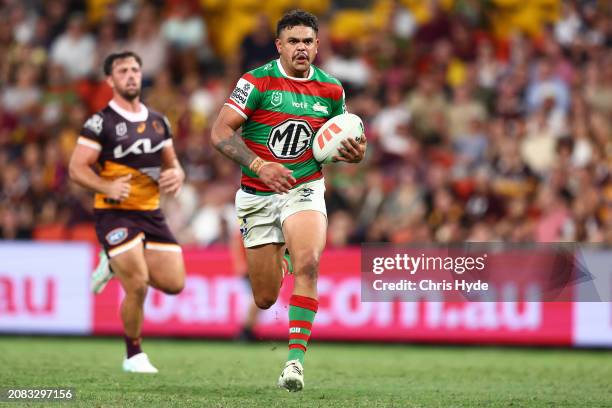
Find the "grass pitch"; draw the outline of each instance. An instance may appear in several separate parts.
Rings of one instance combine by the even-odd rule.
[[[0,337],[0,387],[72,387],[76,389],[76,401],[64,403],[6,403],[7,407],[21,406],[84,407],[284,407],[579,407],[612,407],[612,353],[603,351],[491,348],[464,348],[397,345],[360,345],[312,343],[306,358],[304,391],[296,394],[277,389],[275,385],[286,355],[286,344],[264,342],[252,345],[205,341],[144,339],[144,349],[161,372],[157,375],[131,375],[120,372],[123,349],[122,339]]]

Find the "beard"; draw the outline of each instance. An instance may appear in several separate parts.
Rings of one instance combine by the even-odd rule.
[[[117,93],[124,99],[128,101],[132,101],[139,97],[140,95],[141,90],[140,88],[136,88],[134,89],[129,89],[131,90],[125,89],[117,89]]]

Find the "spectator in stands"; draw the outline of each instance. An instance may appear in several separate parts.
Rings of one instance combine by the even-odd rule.
[[[473,121],[477,121],[484,124],[488,116],[486,109],[483,103],[474,97],[470,85],[466,83],[453,89],[453,100],[448,109],[449,133],[452,140],[456,140],[468,133]]]
[[[255,68],[263,65],[267,62],[278,57],[278,52],[275,45],[275,37],[271,27],[269,18],[264,14],[258,14],[254,30],[250,34],[246,36],[241,45],[240,52],[241,65],[240,72],[247,72]]]
[[[123,48],[122,43],[118,38],[117,23],[113,18],[105,18],[97,28],[97,44],[95,52],[95,62],[94,66],[98,67],[102,66],[104,59],[110,54]],[[100,79],[104,79],[102,70],[99,70],[98,74]],[[138,46],[138,44],[131,44],[132,48]],[[139,55],[143,55],[141,52]]]
[[[348,110],[362,117],[369,140],[368,156],[362,166],[325,166],[331,245],[342,246],[364,241],[429,242],[500,240],[518,242],[569,240],[612,243],[612,26],[605,2],[561,2],[559,19],[550,24],[550,16],[531,15],[526,25],[511,17],[513,11],[496,1],[488,5],[476,0],[456,2],[403,2],[362,10],[349,37],[336,38],[335,13],[321,25],[320,36],[331,36],[332,50],[322,48],[317,63],[345,84]],[[131,48],[143,55],[145,76],[152,86],[145,91],[149,105],[167,114],[173,130],[175,147],[189,179],[179,196],[162,204],[170,209],[168,221],[183,243],[225,244],[237,227],[229,210],[239,173],[209,148],[210,116],[218,109],[236,81],[231,75],[239,64],[255,66],[276,56],[269,21],[246,4],[185,1],[165,2],[75,2],[52,0],[41,2],[5,2],[0,5],[0,160],[0,236],[7,239],[87,237],[69,232],[90,219],[89,195],[66,183],[65,167],[83,119],[108,102],[109,89],[93,64],[112,49]],[[221,40],[227,25],[217,23],[211,16],[226,15],[229,7],[255,30],[236,41],[234,50]],[[90,32],[85,24],[81,11],[87,14]],[[516,14],[524,7],[516,3]],[[240,52],[247,57],[237,62]]]
[[[440,121],[445,121],[448,108],[448,104],[440,85],[433,76],[424,73],[418,82],[417,88],[411,93],[408,99],[408,109],[413,119],[414,127],[419,138],[427,143],[435,143],[439,141],[442,136],[438,132]]]
[[[65,119],[70,108],[80,102],[78,94],[75,88],[66,76],[62,65],[50,64],[47,66],[46,81],[46,87],[42,95],[40,116],[45,125],[52,126],[58,125]]]
[[[36,67],[31,64],[25,64],[17,68],[14,74],[15,78],[12,85],[6,87],[2,93],[2,103],[6,111],[14,113],[18,115],[24,115],[30,113],[34,113],[38,108],[38,104],[41,100],[42,93],[38,83],[38,73]]]
[[[129,38],[125,45],[125,49],[133,51],[142,57],[142,61],[143,87],[149,86],[157,73],[167,65],[167,45],[164,36],[161,34],[156,9],[149,5],[144,5],[134,20]]]
[[[17,43],[24,44],[30,43],[34,36],[38,17],[37,13],[31,9],[28,10],[24,4],[17,3],[13,5],[10,13],[11,25],[13,29],[13,37]]]
[[[402,159],[405,157],[411,147],[411,140],[409,132],[410,118],[410,114],[402,98],[401,90],[393,88],[387,90],[386,102],[385,106],[376,116],[372,122],[372,130],[374,131],[382,151],[387,155]]]
[[[232,186],[216,184],[207,186],[206,191],[200,192],[201,196],[201,202],[188,228],[195,238],[195,242],[201,245],[210,245],[214,243],[223,242],[227,243],[231,234],[230,229],[234,225],[236,217],[231,200],[235,193]]]
[[[372,73],[370,68],[356,48],[354,43],[350,41],[346,41],[338,46],[338,52],[332,55],[323,65],[323,69],[331,75],[337,78],[342,82],[346,92],[350,94],[364,89]]]
[[[86,31],[85,22],[85,17],[81,14],[73,14],[70,18],[66,31],[56,38],[51,47],[50,56],[52,62],[61,65],[69,77],[74,80],[82,79],[88,76],[93,72],[96,43],[94,38]]]
[[[169,16],[162,25],[161,30],[165,40],[173,47],[183,50],[193,50],[197,52],[202,59],[209,59],[212,53],[208,41],[208,36],[207,27],[204,21],[193,8],[191,8],[189,2],[182,1],[174,3],[170,10]]]
[[[536,66],[536,72],[533,79],[530,82],[526,90],[526,101],[527,107],[530,112],[534,112],[541,108],[546,103],[548,99],[552,98],[552,109],[563,114],[568,111],[570,104],[568,85],[555,74],[553,66],[549,60],[544,59],[539,61]]]
[[[540,215],[536,227],[536,233],[535,238],[537,242],[557,242],[562,241],[567,238],[564,234],[563,228],[569,220],[570,214],[566,204],[566,198],[563,197],[560,192],[556,191],[552,188],[545,186],[539,192],[537,199],[537,205]]]

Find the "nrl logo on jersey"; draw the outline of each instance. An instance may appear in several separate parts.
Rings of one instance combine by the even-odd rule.
[[[157,145],[153,147],[150,139],[146,138],[147,139],[139,139],[136,141],[126,149],[124,150],[122,145],[116,146],[113,152],[116,159],[119,159],[124,157],[131,153],[132,154],[137,155],[154,153],[162,149],[166,141],[162,141]]]
[[[304,120],[289,119],[274,127],[269,133],[267,146],[272,154],[279,159],[293,159],[302,155],[310,146],[314,132],[308,122]]]
[[[281,92],[277,91],[276,91],[272,93],[271,104],[276,107],[280,105],[282,103],[283,95]]]
[[[122,123],[117,124],[115,128],[116,134],[119,138],[120,138],[126,135],[127,133],[127,126],[125,122],[120,122]]]

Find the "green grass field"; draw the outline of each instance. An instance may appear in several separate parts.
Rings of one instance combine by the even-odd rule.
[[[145,340],[144,348],[160,371],[158,375],[128,375],[119,371],[124,346],[121,339],[0,337],[0,387],[74,387],[78,400],[67,403],[32,403],[28,406],[143,407],[191,406],[198,407],[507,407],[612,407],[612,353],[600,351],[491,348],[465,348],[395,345],[360,345],[313,343],[309,349],[305,367],[305,390],[293,395],[274,386],[287,352],[284,344],[266,342],[253,345],[191,340]],[[7,407],[26,406],[11,402]]]

